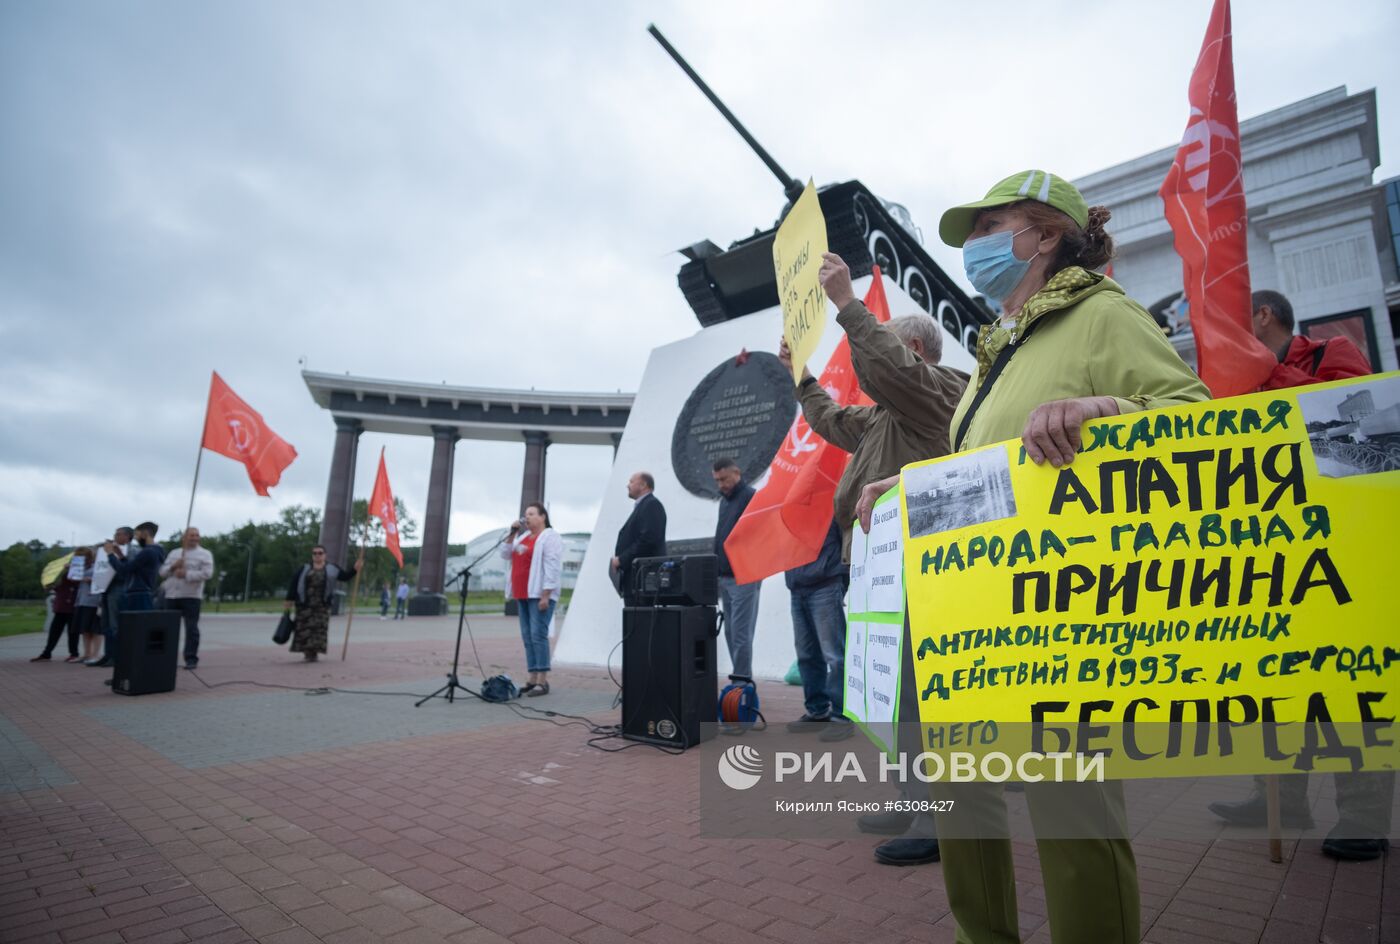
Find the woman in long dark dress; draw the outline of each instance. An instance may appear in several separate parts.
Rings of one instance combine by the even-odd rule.
[[[284,611],[295,607],[294,632],[290,651],[303,653],[306,661],[317,661],[318,655],[327,652],[330,611],[337,581],[347,581],[353,579],[364,560],[364,547],[361,548],[354,567],[343,569],[327,562],[325,548],[319,544],[312,548],[311,562],[300,567],[291,582],[284,605]]]

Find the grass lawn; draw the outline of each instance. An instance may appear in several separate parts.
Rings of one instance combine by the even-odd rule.
[[[46,618],[46,609],[43,601],[0,601],[0,637],[41,632]],[[282,599],[255,599],[250,601],[224,601],[218,604],[211,600],[205,600],[204,613],[281,613]],[[503,599],[500,591],[476,591],[469,594],[467,604],[468,613],[502,613]],[[378,599],[365,597],[356,606],[357,613],[375,613],[378,609]],[[450,612],[455,613],[458,602],[457,594],[448,594]],[[561,595],[561,602],[566,605],[572,594],[571,589],[565,589]]]
[[[7,636],[41,632],[46,618],[46,609],[43,601],[0,601],[0,636]]]
[[[217,605],[211,600],[205,600],[204,612],[242,613],[281,613],[283,603],[282,599],[254,599],[248,602],[236,601],[226,601]],[[474,591],[468,594],[468,612],[499,612],[504,604],[501,592],[493,591]],[[361,596],[356,605],[356,613],[377,612],[379,607],[378,595],[373,597]],[[458,602],[458,594],[448,593],[448,600],[451,610],[455,612]],[[561,595],[562,602],[567,603],[573,591],[566,588]]]

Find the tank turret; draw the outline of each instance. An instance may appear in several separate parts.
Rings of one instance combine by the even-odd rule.
[[[972,301],[941,269],[924,248],[920,231],[903,205],[881,199],[857,179],[818,187],[818,198],[826,221],[829,249],[844,258],[855,278],[868,275],[875,264],[970,351],[974,352],[978,328],[992,320],[989,311]],[[709,326],[779,305],[772,260],[772,244],[779,222],[803,188],[800,182],[785,172],[666,39],[653,24],[647,30],[716,107],[782,184],[786,203],[773,225],[730,244],[725,250],[706,239],[682,250],[688,261],[678,271],[678,285],[702,326]]]

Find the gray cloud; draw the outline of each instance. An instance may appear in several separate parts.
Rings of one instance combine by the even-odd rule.
[[[1071,16],[1046,4],[1001,4],[954,12],[942,4],[876,4],[857,13],[837,4],[535,5],[527,16],[503,4],[186,3],[167,2],[4,4],[0,14],[0,542],[101,532],[132,515],[182,521],[210,370],[215,369],[302,453],[271,501],[253,495],[240,466],[206,456],[197,515],[207,531],[274,514],[278,504],[322,502],[333,429],[299,380],[299,355],[315,369],[449,383],[592,390],[636,387],[649,349],[697,330],[675,286],[676,248],[707,236],[722,244],[771,222],[782,202],[776,183],[642,30],[651,15],[794,175],[825,181],[856,177],[911,208],[931,239],[939,208],[981,192],[990,179],[1031,164],[1077,176],[1171,143],[1184,125],[1186,85],[1208,9],[1093,3]],[[1336,85],[1380,88],[1382,155],[1395,154],[1400,115],[1393,100],[1388,39],[1400,24],[1394,4],[1358,3],[1339,13],[1300,1],[1234,11],[1241,114],[1246,117]],[[461,541],[515,513],[523,447],[465,442],[459,447],[451,538]],[[610,460],[607,450],[555,448],[548,491],[561,527],[590,529]],[[365,436],[356,493],[367,494],[381,444],[397,490],[421,520],[430,446],[421,440]],[[957,276],[957,253],[931,244],[936,259]]]

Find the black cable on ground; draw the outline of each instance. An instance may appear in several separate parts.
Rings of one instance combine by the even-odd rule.
[[[232,685],[249,685],[259,687],[302,692],[309,695],[318,695],[331,693],[392,696],[419,698],[423,696],[415,693],[344,689],[328,686],[307,687],[260,682],[251,680],[229,680],[216,683],[211,683],[201,677],[195,669],[185,671],[200,681],[206,688],[211,689]]]
[[[600,734],[585,741],[588,746],[606,753],[615,753],[638,747],[650,747],[662,753],[672,755],[682,755],[685,751],[685,747],[673,748],[658,744],[647,742],[633,742],[621,747],[608,748],[601,746],[601,742],[616,739],[622,739],[623,735],[620,730]]]
[[[587,717],[510,702],[497,702],[487,699],[479,692],[464,686],[459,686],[468,694],[486,704],[498,704],[509,709],[523,720],[545,721],[560,727],[579,725],[587,728],[591,736],[585,743],[589,746],[606,753],[615,753],[635,747],[651,747],[665,754],[681,754],[685,749],[673,749],[660,745],[643,742],[635,742],[624,747],[609,748],[601,747],[599,742],[622,738],[621,724],[600,724]],[[301,692],[307,695],[343,694],[360,695],[379,695],[399,697],[422,698],[418,693],[344,689],[330,686],[308,687],[244,680],[233,680],[211,683],[201,677],[196,670],[186,670],[209,689],[233,685],[249,685],[257,687]]]

